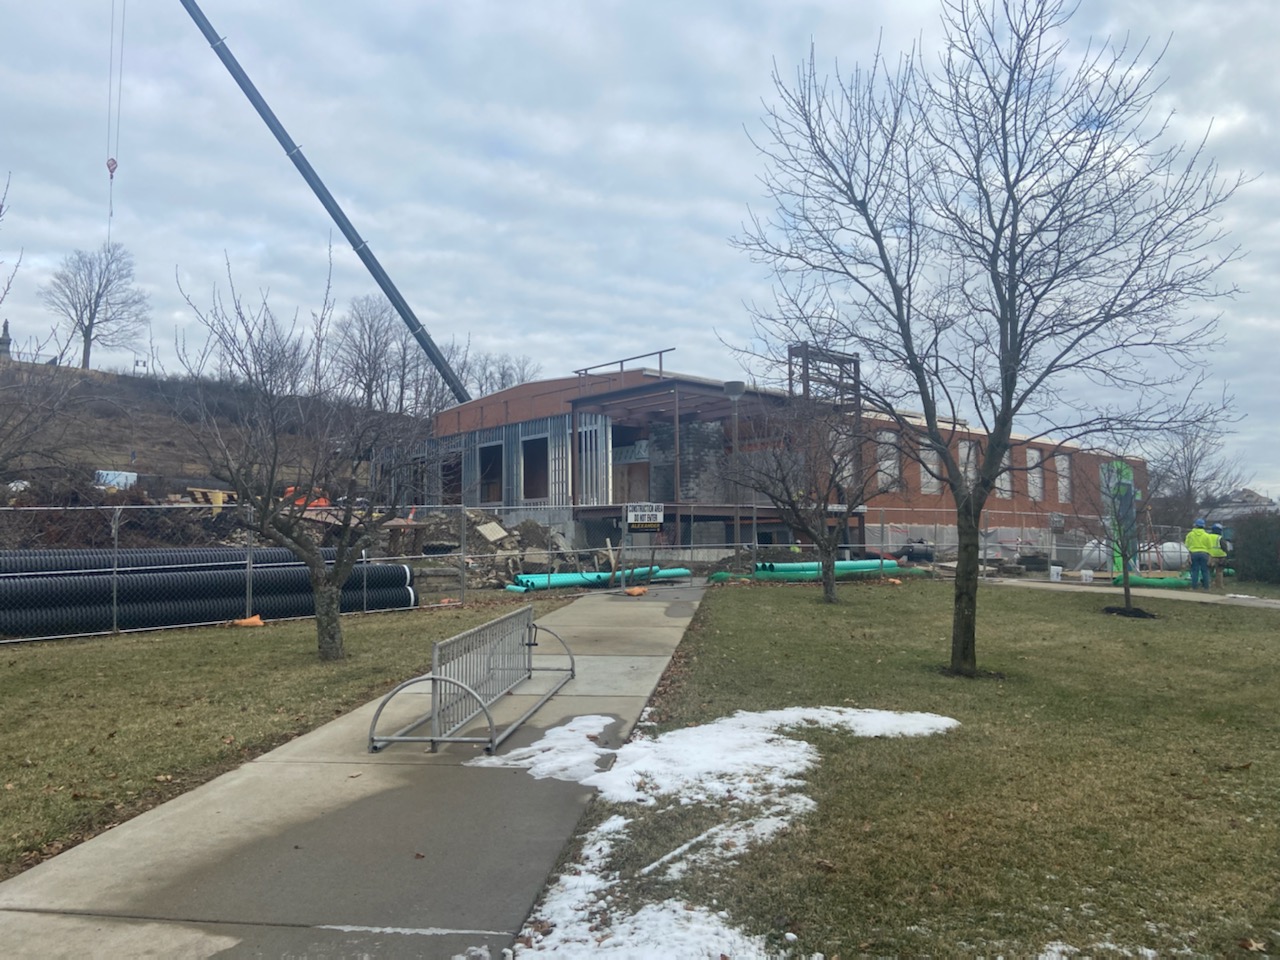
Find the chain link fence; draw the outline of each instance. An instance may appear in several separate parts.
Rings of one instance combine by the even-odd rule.
[[[256,615],[266,618],[309,616],[314,611],[308,572],[292,554],[255,536],[240,505],[186,504],[0,508],[0,638],[38,638],[219,622]],[[625,523],[625,507],[485,509],[430,505],[404,508],[382,528],[343,589],[342,610],[355,612],[465,603],[480,591],[503,590],[532,575],[572,573],[616,575],[631,568],[686,568],[696,576],[722,570],[746,572],[763,560],[816,559],[812,545],[800,544],[771,511],[758,505],[667,504],[659,528],[633,532]],[[1101,517],[1048,515],[1023,517],[982,529],[980,548],[984,572],[1111,569],[1112,556]],[[953,511],[872,510],[850,521],[841,559],[868,557],[943,564],[955,561],[958,545]],[[1185,561],[1179,528],[1145,530],[1139,560],[1146,569],[1178,569]]]
[[[272,545],[251,532],[244,512],[236,506],[178,504],[161,506],[143,505],[0,508],[0,637],[6,640],[72,636],[223,622],[243,618],[279,619],[314,615],[314,599],[310,573],[289,550]],[[419,604],[412,566],[371,555],[357,566],[342,588],[342,612],[364,612],[415,607]]]

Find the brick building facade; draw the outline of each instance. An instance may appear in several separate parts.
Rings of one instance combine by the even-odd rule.
[[[762,390],[726,391],[725,382],[637,367],[522,384],[441,412],[434,419],[434,436],[420,453],[423,501],[485,508],[518,520],[522,512],[576,529],[578,539],[621,538],[621,504],[653,500],[667,505],[668,530],[662,539],[671,543],[725,544],[731,542],[735,514],[745,542],[787,543],[790,534],[761,499],[733,489],[724,480],[725,458],[732,453],[732,424],[740,421],[743,449],[752,444],[752,412],[787,401],[784,394]],[[1111,457],[1064,444],[1015,438],[1006,469],[988,501],[984,515],[992,550],[1019,552],[1024,546],[1049,552],[1101,535],[1098,516],[1106,511],[1101,466]],[[874,459],[877,492],[847,515],[853,542],[888,549],[909,541],[949,542],[954,534],[954,506],[949,492],[918,459],[904,451],[891,424],[865,423],[869,460]],[[979,457],[981,437],[957,423],[953,451],[962,464]],[[1137,487],[1146,487],[1145,463],[1130,459]]]

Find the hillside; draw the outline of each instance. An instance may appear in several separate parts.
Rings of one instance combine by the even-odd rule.
[[[42,371],[40,375],[58,379],[57,389],[67,392],[66,410],[44,433],[57,436],[56,448],[48,453],[25,448],[9,458],[8,479],[55,481],[101,470],[131,471],[144,478],[147,493],[156,498],[183,491],[188,486],[210,485],[209,469],[190,428],[177,414],[186,386],[182,380],[132,376],[67,368]],[[0,396],[0,402],[10,408],[21,405],[27,398],[12,392]]]

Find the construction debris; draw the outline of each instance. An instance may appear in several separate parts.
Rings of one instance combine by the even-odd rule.
[[[415,565],[423,575],[459,576],[459,559],[464,556],[468,587],[501,587],[515,583],[518,575],[592,572],[609,569],[608,556],[602,551],[574,551],[560,532],[527,518],[514,528],[506,526],[498,517],[480,510],[468,509],[464,511],[426,511],[387,523],[386,554],[392,557],[424,557],[423,563]]]

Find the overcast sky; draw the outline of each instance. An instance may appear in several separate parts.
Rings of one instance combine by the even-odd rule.
[[[470,0],[454,3],[407,0],[204,0],[206,14],[437,341],[470,339],[474,350],[527,353],[551,376],[668,346],[667,367],[696,375],[733,378],[743,374],[722,342],[744,344],[751,333],[745,302],[769,299],[768,275],[727,243],[740,229],[749,204],[761,205],[760,160],[748,139],[771,92],[772,61],[788,72],[814,47],[822,63],[866,61],[881,31],[888,51],[937,33],[938,0],[643,0]],[[224,256],[244,290],[268,289],[278,312],[310,311],[319,301],[332,236],[336,296],[341,304],[377,288],[177,0],[133,0],[125,20],[118,151],[107,141],[112,0],[0,1],[0,175],[10,172],[9,210],[0,231],[0,261],[23,262],[2,314],[18,344],[47,332],[51,319],[35,293],[67,253],[101,245],[108,228],[107,155],[117,155],[112,236],[136,255],[138,282],[151,294],[154,348],[171,367],[175,337],[192,321],[176,280],[201,304],[224,277]],[[1274,441],[1278,280],[1280,187],[1270,173],[1280,92],[1275,65],[1280,8],[1269,0],[1083,0],[1073,26],[1080,35],[1171,39],[1164,102],[1177,112],[1176,133],[1195,139],[1213,120],[1210,148],[1225,170],[1259,175],[1229,211],[1227,225],[1248,256],[1228,277],[1245,289],[1222,316],[1226,346],[1214,356],[1214,376],[1235,394],[1245,419],[1230,443],[1249,458],[1255,489],[1280,496],[1280,444]],[[94,366],[130,371],[135,355],[102,353]],[[117,42],[124,1],[115,0]]]

